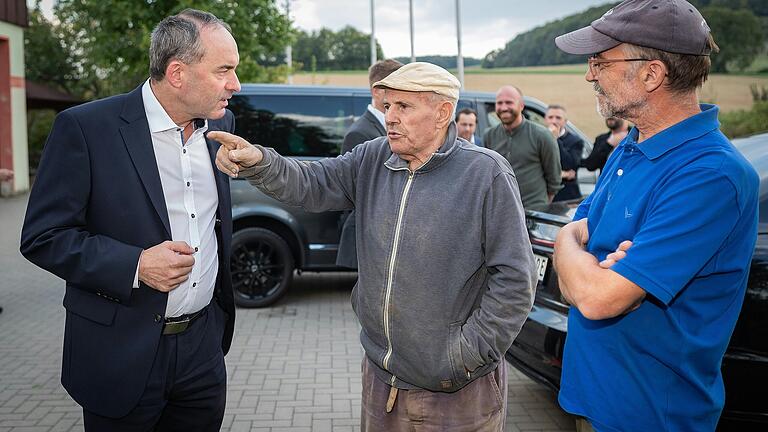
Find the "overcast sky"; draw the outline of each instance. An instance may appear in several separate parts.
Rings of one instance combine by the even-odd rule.
[[[597,5],[606,4],[607,0],[460,0],[461,12],[462,50],[463,56],[481,58],[489,52],[502,47],[517,34],[546,23]],[[456,0],[413,0],[414,26],[414,49],[416,55],[457,55],[456,28]],[[371,30],[370,0],[289,0],[291,17],[297,27],[309,31],[325,27],[335,30],[350,25],[368,34]],[[376,35],[386,57],[410,56],[409,21],[409,0],[374,0]],[[48,14],[55,0],[42,0],[44,9]],[[280,7],[284,8],[286,0],[277,0]],[[35,0],[27,0],[28,4],[33,5]]]

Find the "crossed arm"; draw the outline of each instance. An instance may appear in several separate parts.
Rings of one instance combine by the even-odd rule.
[[[585,317],[592,320],[609,319],[626,313],[638,308],[646,294],[644,290],[623,276],[610,269],[611,266],[626,256],[627,250],[632,246],[632,241],[625,241],[620,244],[616,251],[608,255],[604,261],[600,262],[590,253],[584,250],[589,237],[586,218],[571,223],[562,228],[556,239],[554,257],[554,263],[559,279],[559,284],[563,297]]]

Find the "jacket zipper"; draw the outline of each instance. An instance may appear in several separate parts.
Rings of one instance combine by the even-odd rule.
[[[385,294],[384,313],[384,319],[385,335],[387,339],[387,351],[384,357],[383,364],[385,369],[389,370],[389,363],[393,350],[390,332],[389,314],[390,298],[392,289],[394,268],[399,242],[401,225],[406,201],[414,175],[414,172],[410,172],[401,199],[391,257],[390,259],[387,280],[387,285]],[[394,385],[396,378],[393,374],[389,385]]]

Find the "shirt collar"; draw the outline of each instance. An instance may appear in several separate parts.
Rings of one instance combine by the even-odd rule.
[[[701,112],[694,115],[678,123],[667,128],[641,143],[636,143],[640,132],[634,126],[624,141],[625,144],[634,145],[649,159],[653,160],[678,147],[684,143],[702,136],[710,132],[719,128],[718,114],[719,110],[717,106],[709,104],[700,104]]]
[[[368,111],[372,113],[381,124],[383,126],[386,128],[385,117],[384,113],[383,113],[374,107],[370,104],[369,104],[367,108]]]
[[[154,94],[150,84],[149,78],[142,86],[142,96],[145,112],[151,133],[155,133],[170,130],[175,130],[180,127],[171,119]],[[197,119],[195,121],[196,129],[207,128],[207,120]]]

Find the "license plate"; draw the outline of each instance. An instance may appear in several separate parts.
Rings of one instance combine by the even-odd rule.
[[[538,275],[538,281],[541,282],[543,281],[546,271],[548,263],[548,258],[540,255],[534,254]]]

